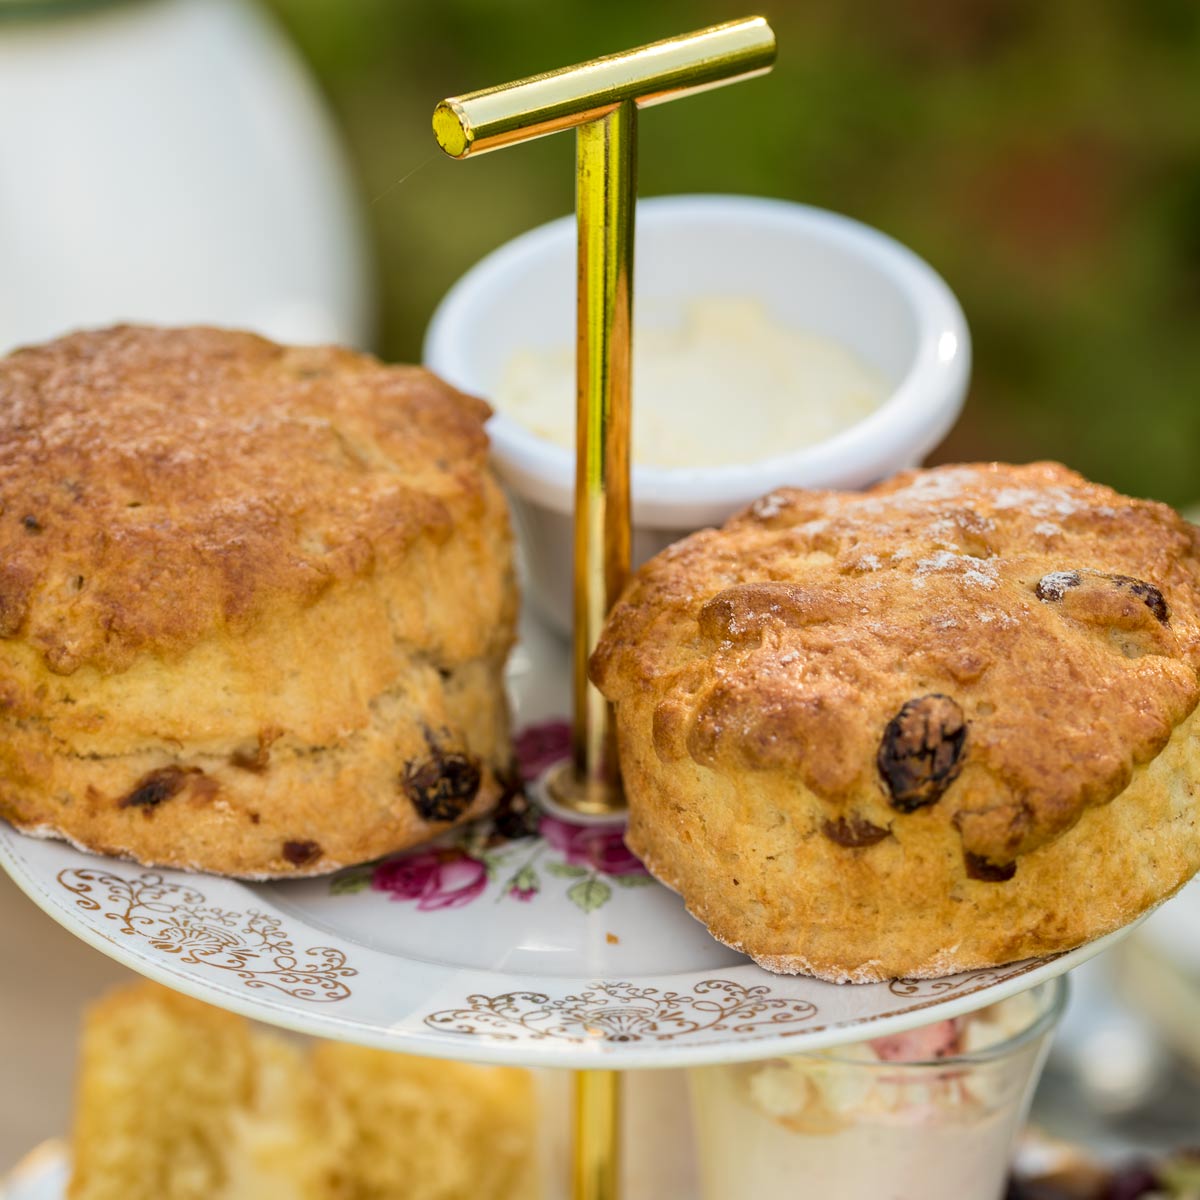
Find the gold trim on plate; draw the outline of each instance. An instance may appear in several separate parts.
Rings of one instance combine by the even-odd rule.
[[[581,992],[558,998],[534,991],[513,991],[494,996],[476,994],[466,997],[465,1007],[439,1011],[425,1016],[425,1024],[436,1030],[505,1041],[554,1039],[582,1043],[597,1041],[608,1043],[665,1042],[712,1032],[740,1035],[754,1033],[787,1034],[786,1026],[811,1020],[819,1010],[808,1001],[772,996],[768,985],[745,986],[729,980],[709,979],[695,984],[690,994],[614,981],[597,981]]]
[[[252,989],[271,988],[295,999],[319,1003],[345,1000],[352,992],[342,980],[357,975],[342,951],[331,947],[314,947],[298,953],[280,919],[251,908],[244,913],[210,906],[204,894],[193,887],[167,882],[161,874],[146,872],[135,878],[127,878],[105,869],[73,868],[60,871],[56,877],[61,886],[77,896],[76,905],[83,910],[102,913],[124,936],[145,939],[153,949],[177,957],[177,962],[232,973]]]

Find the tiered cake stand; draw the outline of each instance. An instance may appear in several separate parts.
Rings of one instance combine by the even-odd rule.
[[[1066,970],[1105,948],[1111,937],[1056,958],[934,980],[840,987],[804,977],[773,976],[714,941],[671,892],[649,879],[620,848],[618,823],[599,827],[545,818],[540,836],[513,840],[464,834],[383,864],[316,880],[255,884],[103,860],[58,842],[29,839],[0,824],[0,864],[38,905],[81,939],[139,973],[218,1006],[304,1033],[424,1055],[580,1071],[594,1084],[596,1071],[681,1067],[790,1054],[902,1030],[987,1005]],[[567,650],[552,635],[529,622],[512,662],[510,680],[518,723],[527,726],[564,713],[568,698]],[[552,743],[561,723],[543,739]]]
[[[551,809],[521,830],[487,823],[385,862],[309,881],[249,883],[114,862],[0,827],[0,864],[40,907],[86,942],[145,976],[219,1006],[303,1033],[416,1054],[577,1071],[574,1195],[580,1200],[609,1200],[616,1195],[618,1070],[691,1066],[795,1053],[892,1033],[982,1007],[1055,976],[1104,949],[1118,934],[1061,956],[941,979],[839,987],[808,978],[771,975],[713,940],[672,893],[649,878],[621,844],[621,801],[607,707],[587,684],[582,667],[629,566],[629,363],[636,107],[770,69],[775,43],[766,21],[756,17],[500,88],[442,102],[433,119],[438,140],[456,158],[564,128],[578,128],[580,256],[579,433],[575,561],[576,625],[573,658],[546,632],[527,622],[508,671],[517,727],[534,730],[520,741],[528,767],[573,752],[546,776]],[[573,678],[573,734],[561,720],[571,707]]]

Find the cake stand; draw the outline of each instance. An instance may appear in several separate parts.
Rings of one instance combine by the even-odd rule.
[[[1067,970],[1107,947],[1119,933],[1058,957],[938,979],[840,987],[805,977],[774,976],[714,941],[671,892],[653,881],[622,845],[622,801],[609,709],[586,679],[586,660],[629,571],[629,368],[636,115],[639,107],[769,70],[775,41],[765,20],[752,18],[438,104],[433,127],[444,150],[459,158],[566,128],[578,128],[579,316],[574,640],[570,648],[527,619],[508,672],[525,773],[544,781],[550,807],[526,816],[482,823],[405,854],[316,880],[254,883],[130,865],[0,828],[0,864],[40,907],[84,941],[144,975],[207,1002],[298,1032],[415,1054],[576,1071],[574,1196],[579,1200],[610,1200],[617,1195],[618,1070],[693,1066],[790,1054],[902,1031],[988,1005]]]
[[[0,865],[43,910],[86,942],[143,975],[205,1001],[293,1031],[411,1053],[494,1063],[581,1070],[586,1081],[611,1070],[685,1067],[794,1053],[892,1033],[991,1004],[1071,968],[1113,943],[1119,933],[1055,958],[932,980],[839,986],[804,977],[775,976],[715,942],[672,893],[642,873],[620,843],[620,824],[586,824],[544,815],[537,836],[507,840],[487,825],[383,862],[308,881],[256,883],[157,869],[96,857],[56,841],[37,841],[0,824]],[[569,698],[568,646],[528,617],[508,671],[517,724],[536,732],[520,739],[529,766],[565,742],[564,714]]]
[[[802,976],[774,976],[714,941],[675,895],[643,873],[620,842],[620,824],[573,823],[547,814],[537,835],[507,841],[486,824],[373,865],[310,880],[256,883],[156,869],[94,856],[57,841],[38,841],[0,824],[0,864],[37,905],[83,940],[143,975],[208,1002],[303,1033],[425,1055],[527,1066],[624,1069],[681,1067],[794,1053],[895,1032],[988,1005],[1064,971],[1104,949],[1118,934],[1057,957],[933,980],[838,986]],[[561,738],[568,689],[567,646],[529,617],[508,672],[516,720],[552,748]]]
[[[807,978],[772,975],[713,941],[674,895],[639,871],[618,840],[620,826],[583,824],[545,816],[537,836],[506,841],[486,827],[375,865],[309,881],[254,883],[154,869],[88,855],[60,842],[34,840],[0,824],[0,865],[41,908],[84,941],[147,977],[212,1004],[300,1032],[412,1053],[484,1062],[580,1070],[583,1081],[606,1080],[610,1070],[684,1067],[789,1054],[900,1031],[991,1004],[1075,966],[1112,943],[1119,933],[1059,957],[933,980],[838,986]],[[530,765],[561,742],[568,699],[568,647],[528,618],[508,673],[517,722],[539,732],[521,739]],[[13,1189],[13,1197],[60,1200],[62,1156],[43,1164],[45,1177]],[[583,1112],[611,1112],[603,1095]]]

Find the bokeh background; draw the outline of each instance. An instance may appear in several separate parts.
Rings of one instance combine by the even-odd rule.
[[[748,192],[827,206],[877,226],[912,246],[944,275],[963,303],[975,340],[976,362],[971,395],[961,423],[937,459],[1054,457],[1123,490],[1186,506],[1200,501],[1200,4],[1187,0],[779,0],[761,7],[779,34],[776,72],[764,79],[654,110],[640,125],[640,192]],[[557,137],[460,165],[444,158],[432,143],[428,120],[437,99],[745,14],[726,0],[606,0],[342,0],[269,0],[315,72],[345,136],[373,242],[382,302],[378,348],[391,358],[416,359],[424,325],[443,291],[481,255],[522,230],[571,210],[573,139]]]
[[[437,99],[739,16],[754,7],[703,0],[0,0],[0,347],[126,316],[169,321],[199,310],[208,319],[368,341],[389,359],[417,360],[425,324],[443,293],[478,258],[523,230],[571,210],[573,139],[563,135],[460,165],[436,150],[428,122]],[[1054,457],[1130,493],[1200,508],[1200,1],[1186,0],[774,0],[763,7],[780,37],[779,63],[770,77],[653,110],[640,125],[642,193],[750,192],[830,207],[888,231],[934,264],[961,299],[973,331],[976,367],[966,411],[936,459]],[[1100,961],[1075,973],[1077,1027],[1062,1030],[1038,1119],[1075,1138],[1142,1147],[1196,1142],[1200,1057],[1195,1008],[1173,1008],[1175,1057],[1116,1001],[1116,977],[1154,978]],[[0,1086],[0,1173],[39,1139],[66,1130],[80,1005],[128,974],[55,926],[0,876]],[[339,152],[286,50],[257,24],[261,13],[297,48],[332,116]],[[1150,984],[1168,1010],[1182,993]],[[357,208],[367,233],[360,243],[351,209]]]

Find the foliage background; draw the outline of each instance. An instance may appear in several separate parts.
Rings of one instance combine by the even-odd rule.
[[[780,61],[771,77],[655,110],[641,125],[641,193],[746,191],[834,208],[886,230],[929,259],[959,295],[973,329],[976,366],[968,409],[938,459],[1056,457],[1123,490],[1188,505],[1200,499],[1200,7],[1183,0],[776,0],[762,9],[779,33]],[[573,138],[555,137],[462,165],[441,156],[428,129],[432,106],[443,97],[745,14],[726,0],[607,1],[559,0],[269,0],[318,75],[345,134],[377,250],[383,309],[378,348],[389,358],[416,359],[425,322],[443,291],[477,258],[518,232],[571,209]]]

